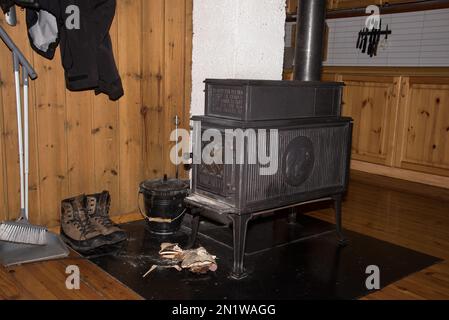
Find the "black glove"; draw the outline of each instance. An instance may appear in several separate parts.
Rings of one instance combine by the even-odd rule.
[[[25,8],[35,9],[39,9],[39,4],[38,0],[0,0],[0,6],[2,10],[5,14],[9,12],[10,8],[15,5]]]
[[[10,8],[15,4],[13,0],[0,0],[0,6],[2,10],[5,14],[9,12]]]
[[[15,0],[11,2],[13,2],[17,5],[24,8],[39,9],[39,1],[37,0]]]

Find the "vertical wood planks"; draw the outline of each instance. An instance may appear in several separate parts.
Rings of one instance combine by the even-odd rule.
[[[165,71],[166,75],[174,75],[165,77],[165,117],[164,122],[165,126],[164,131],[165,146],[164,155],[165,172],[171,177],[175,177],[175,165],[170,160],[170,153],[175,143],[169,141],[171,132],[175,129],[175,122],[174,120],[176,115],[180,116],[182,126],[186,126],[186,121],[183,116],[185,113],[185,80],[184,76],[185,72],[185,29],[186,17],[185,12],[186,4],[185,0],[166,0],[165,17]],[[180,173],[182,169],[180,165]]]
[[[94,141],[91,137],[93,129],[93,92],[74,92],[66,91],[67,117],[65,127],[67,138],[67,155],[68,171],[67,175],[68,179],[68,195],[71,197],[84,193],[95,193],[95,177],[94,154]]]
[[[5,177],[7,180],[7,189],[5,195],[8,206],[7,209],[7,215],[8,219],[16,219],[20,211],[20,193],[19,164],[16,107],[15,84],[13,70],[13,60],[12,55],[8,48],[1,41],[0,46],[0,68],[2,83],[2,98],[3,120],[3,132],[4,154],[3,163],[5,167]],[[15,28],[7,26],[2,17],[2,25],[11,38],[16,42],[20,37],[22,26],[20,22]]]
[[[120,163],[119,167],[120,183],[120,213],[126,213],[131,212],[137,208],[138,192],[137,194],[139,184],[143,178],[143,118],[141,114],[142,106],[142,32],[142,20],[143,16],[142,7],[142,0],[135,0],[131,1],[117,1],[118,9],[118,64],[124,87],[125,95],[119,102],[119,117],[120,121],[119,125],[120,135]]]
[[[93,111],[92,115],[93,121],[93,127],[90,136],[94,143],[94,159],[95,189],[97,193],[107,189],[111,195],[111,213],[115,214],[119,213],[119,204],[120,200],[119,185],[119,160],[120,156],[119,135],[119,115],[118,111],[119,103],[110,101],[107,96],[103,95],[93,97]],[[115,58],[117,59],[117,47],[118,41],[117,16],[116,16],[110,30],[110,34],[114,51]]]
[[[65,128],[66,124],[66,107],[65,80],[61,64],[61,59],[59,51],[58,51],[53,61],[42,59],[36,65],[36,71],[39,75],[39,81],[35,82],[36,93],[37,117],[39,125],[38,132],[38,149],[39,171],[41,190],[41,222],[46,225],[54,225],[59,223],[60,201],[68,196],[67,137]]]
[[[137,192],[139,183],[144,179],[161,178],[165,172],[174,177],[175,169],[168,156],[173,143],[169,144],[169,136],[174,127],[173,117],[178,115],[184,128],[189,128],[191,81],[192,0],[119,0],[116,15],[110,32],[117,64],[124,84],[125,96],[118,102],[111,102],[106,95],[94,96],[93,92],[70,92],[65,89],[64,71],[61,64],[59,48],[55,60],[49,61],[33,52],[29,45],[23,11],[19,11],[19,25],[14,28],[6,27],[0,16],[1,23],[34,66],[39,76],[37,80],[31,82],[30,101],[30,197],[31,221],[52,227],[59,224],[60,202],[65,198],[84,193],[90,193],[108,190],[112,197],[111,214],[121,214],[137,210]],[[19,212],[19,174],[14,81],[9,50],[0,43],[0,131],[0,219],[15,218]]]
[[[401,160],[397,163],[403,167],[426,172],[442,175],[449,175],[449,143],[447,143],[449,135],[449,110],[448,106],[449,96],[449,78],[412,78],[408,79],[410,83],[403,99],[406,106],[405,111],[401,115],[401,120],[404,123],[402,131],[405,132],[403,143],[403,149],[401,155]]]
[[[8,218],[8,205],[6,175],[6,166],[4,162],[5,154],[4,134],[3,117],[3,107],[0,111],[0,221],[7,220]],[[4,73],[0,72],[0,103],[2,100],[2,93],[3,81],[2,78]]]
[[[29,216],[31,222],[36,223],[41,223],[41,215],[42,215],[40,203],[41,190],[40,187],[40,180],[38,152],[38,145],[39,141],[38,134],[38,130],[39,124],[37,118],[36,91],[36,81],[30,81],[30,90],[29,94],[30,98],[29,111],[29,125],[30,141],[29,150],[30,154],[29,191]],[[32,48],[28,47],[28,53],[31,59],[30,61],[33,65],[37,57],[32,52]]]
[[[164,43],[165,25],[164,21],[165,13],[165,0],[154,0],[150,1],[143,1],[143,15],[150,18],[143,19],[142,32],[143,41],[142,46],[142,50],[143,54],[142,58],[143,72],[142,87],[143,109],[144,158],[145,172],[145,179],[151,179],[163,177],[165,167],[163,159],[164,147],[166,140],[164,133],[164,114],[165,110],[164,87],[164,83],[166,74],[164,71],[164,54],[165,50]]]
[[[12,55],[8,48],[2,44],[0,50],[2,58],[0,62],[0,70],[2,82],[2,97],[0,101],[0,106],[2,107],[3,119],[2,138],[3,136],[3,166],[6,189],[3,193],[5,200],[4,205],[6,205],[4,216],[14,220],[19,215],[20,201],[20,185],[17,126],[15,88],[14,83],[14,76],[12,66]],[[36,158],[37,139],[36,134],[36,118],[34,98],[34,84],[30,81],[29,98],[29,145],[30,159],[29,198],[30,218],[33,223],[39,221],[40,210],[38,174],[38,164]],[[18,11],[18,25],[15,27],[9,27],[3,21],[3,17],[0,18],[0,22],[27,59],[33,63],[33,56],[31,48],[27,45],[27,35],[25,22],[25,13],[22,11]],[[23,93],[21,99],[23,110]]]
[[[185,83],[184,88],[185,91],[184,96],[184,105],[182,121],[182,127],[190,132],[190,111],[192,91],[192,64],[193,42],[193,0],[186,0],[185,13],[186,20],[185,21],[185,49],[184,66],[185,66],[184,79]],[[184,179],[189,179],[189,172],[186,171],[180,168],[181,177]]]

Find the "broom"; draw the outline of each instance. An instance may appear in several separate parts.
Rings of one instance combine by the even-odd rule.
[[[22,131],[22,117],[20,76],[19,78],[20,64],[18,53],[14,53],[14,68],[16,96],[18,135],[20,171],[20,180],[21,210],[20,218],[16,221],[4,222],[0,224],[0,241],[36,245],[43,245],[47,244],[47,229],[43,227],[32,225],[28,220],[28,209],[29,159],[29,135],[28,112],[28,73],[27,68],[22,68],[24,103],[24,131]],[[3,40],[10,40],[4,31],[0,27],[0,32]]]

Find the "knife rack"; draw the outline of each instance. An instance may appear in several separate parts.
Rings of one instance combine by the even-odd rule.
[[[382,24],[381,21],[378,29],[375,28],[371,30],[365,27],[359,32],[357,41],[356,48],[362,51],[362,53],[367,53],[371,58],[377,56],[379,43],[382,36],[385,36],[385,40],[388,40],[388,36],[392,34],[392,30],[389,30],[389,26],[387,24],[386,30],[382,30]]]

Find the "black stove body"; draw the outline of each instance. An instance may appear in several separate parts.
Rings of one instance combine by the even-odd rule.
[[[335,200],[337,233],[341,242],[345,242],[341,230],[341,200],[348,187],[351,153],[352,119],[341,116],[343,83],[320,82],[321,77],[323,37],[326,7],[326,0],[301,0],[298,10],[298,23],[296,56],[295,81],[233,80],[206,79],[206,116],[195,117],[193,181],[192,194],[185,201],[193,208],[193,235],[197,234],[200,216],[205,216],[220,222],[233,224],[234,242],[234,265],[232,276],[239,279],[245,276],[243,262],[248,222],[256,216],[307,203],[325,200]],[[201,154],[209,155],[215,162],[201,161]],[[261,155],[271,155],[271,163],[267,163]],[[265,139],[259,140],[259,132],[265,132]],[[213,136],[213,148],[207,140]],[[268,134],[267,130],[276,131],[275,135]]]
[[[197,146],[207,130],[212,129],[220,132],[223,142],[216,147],[223,146],[221,163],[207,164],[203,162],[193,166],[193,193],[205,196],[228,205],[235,209],[235,213],[241,215],[285,206],[326,196],[345,192],[348,183],[350,152],[350,144],[352,129],[351,119],[340,117],[342,83],[318,83],[287,81],[213,80],[206,80],[206,116],[192,118],[201,126],[196,126]],[[261,174],[269,165],[249,160],[251,153],[259,154],[260,138],[257,134],[262,130],[266,135],[266,149],[262,152],[269,157],[270,146],[269,131],[276,130],[278,139],[276,170],[270,174]],[[239,138],[245,137],[244,143],[238,143],[239,137],[234,134],[231,148],[225,148],[226,132],[233,133],[238,131],[245,134]],[[226,163],[225,153],[233,151],[233,163]],[[237,161],[237,154],[245,156],[244,161]],[[255,133],[251,142],[249,131]],[[204,148],[196,151],[203,154]],[[201,145],[205,147],[204,141]]]
[[[341,199],[348,186],[351,153],[352,119],[340,116],[341,96],[343,85],[339,83],[303,82],[293,81],[206,80],[206,115],[192,118],[195,124],[194,141],[196,154],[202,154],[207,152],[220,154],[221,162],[207,163],[203,161],[193,165],[192,195],[186,200],[195,210],[196,216],[193,229],[196,235],[200,215],[224,223],[233,223],[234,233],[234,278],[242,278],[245,274],[243,263],[247,226],[249,221],[256,216],[305,203],[331,199],[335,201],[337,218],[337,229],[340,240],[345,241],[341,232]],[[270,164],[249,161],[250,154],[259,154],[259,148],[264,148],[263,152],[268,156],[272,150],[276,150],[277,163],[276,170],[268,174],[262,174],[263,170],[268,168]],[[221,142],[210,147],[211,140],[203,141],[206,132],[211,129],[222,136]],[[250,139],[249,132],[259,133],[265,131],[266,142],[261,145],[258,139]],[[232,144],[225,143],[227,135],[232,132],[241,132],[240,143],[237,135],[232,135]],[[232,150],[232,163],[227,163],[225,153]],[[277,141],[270,138],[269,130],[277,132]],[[276,148],[270,148],[271,143],[276,143]],[[238,161],[238,154],[245,158]]]

